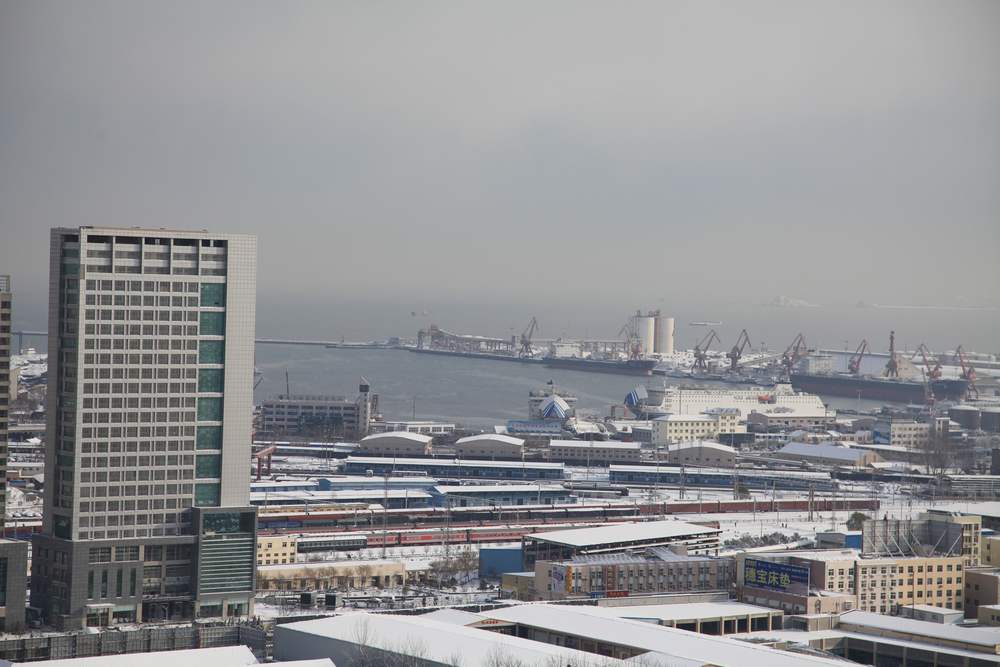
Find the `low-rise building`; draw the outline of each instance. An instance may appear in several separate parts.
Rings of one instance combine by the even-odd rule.
[[[465,460],[443,459],[393,458],[362,456],[348,456],[342,466],[343,472],[352,475],[368,475],[379,476],[387,474],[398,474],[403,471],[425,475],[430,477],[484,480],[533,480],[538,479],[561,480],[565,478],[565,465],[560,462]]]
[[[638,549],[661,546],[683,546],[689,555],[718,555],[720,528],[671,520],[630,523],[624,523],[588,528],[582,528],[536,533],[524,536],[522,542],[526,569],[533,569],[537,560],[560,561],[567,560],[579,555],[617,553]]]
[[[427,456],[431,454],[431,445],[433,438],[427,435],[405,431],[379,433],[370,435],[361,440],[358,452],[363,456],[404,457],[412,457]]]
[[[964,617],[962,610],[956,610],[930,605],[904,605],[899,608],[899,615],[908,618],[916,620],[932,622],[944,624],[960,622]]]
[[[548,456],[549,460],[592,465],[597,465],[615,463],[638,463],[641,459],[641,447],[639,443],[613,441],[559,440],[554,439],[549,442],[548,449]]]
[[[378,411],[378,395],[372,394],[366,380],[359,385],[359,394],[354,400],[341,396],[315,395],[280,395],[262,402],[260,408],[260,432],[275,435],[296,434],[328,437],[361,438],[369,433],[369,424]]]
[[[359,590],[427,582],[427,564],[396,560],[342,560],[307,563],[265,565],[258,568],[258,590],[290,590],[294,591],[341,590]]]
[[[753,411],[748,414],[746,420],[748,429],[757,432],[768,432],[795,429],[822,427],[832,426],[835,420],[835,413],[824,409],[812,409],[802,408],[796,410],[764,412]]]
[[[741,600],[755,604],[778,607],[792,613],[838,613],[855,609],[881,613],[893,613],[903,605],[924,604],[959,610],[964,609],[964,564],[961,556],[896,557],[888,556],[864,557],[856,550],[804,551],[739,555],[738,560],[737,585]]]
[[[379,420],[371,422],[370,429],[370,433],[407,432],[435,436],[453,432],[457,428],[454,423],[441,422],[425,420],[402,420],[392,421]]]
[[[916,519],[894,519],[886,518],[865,520],[862,525],[862,552],[866,555],[891,555],[900,553],[902,544],[908,549],[926,555],[962,556],[966,567],[979,565],[981,551],[981,517],[937,510],[921,513]]]
[[[581,555],[565,561],[536,561],[534,585],[537,599],[558,600],[574,598],[625,597],[658,593],[730,590],[735,571],[735,564],[732,558],[682,555],[663,547],[657,547],[640,552]]]
[[[461,507],[547,505],[572,503],[574,498],[564,486],[557,484],[544,484],[467,485],[440,485],[433,488],[434,501],[437,506]]]
[[[458,439],[454,445],[455,455],[460,458],[487,459],[506,459],[517,460],[523,458],[525,441],[520,438],[494,433],[487,433]]]
[[[258,535],[257,542],[257,562],[258,566],[277,564],[287,564],[296,562],[297,548],[297,535]]]
[[[724,434],[746,433],[746,429],[740,420],[740,411],[734,408],[711,408],[700,414],[668,414],[652,420],[652,442],[656,445],[665,445],[678,442],[714,439]]]
[[[708,467],[731,468],[735,466],[736,460],[736,449],[720,443],[709,441],[693,441],[667,445],[666,450],[659,455],[660,460],[669,464]]]
[[[4,539],[0,538],[0,632],[21,632],[25,625],[26,598],[28,563],[28,543],[24,541]]]
[[[966,599],[965,614],[966,618],[977,618],[979,605],[995,605],[1000,604],[1000,568],[994,567],[979,567],[977,568],[967,568],[965,575],[965,595]]]
[[[821,443],[813,444],[794,442],[785,445],[774,453],[775,458],[808,462],[821,465],[842,466],[860,468],[882,460],[877,453],[867,450],[853,448],[834,443]]]

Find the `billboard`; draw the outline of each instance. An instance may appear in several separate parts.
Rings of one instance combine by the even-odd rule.
[[[743,586],[761,588],[799,595],[807,595],[809,586],[809,567],[801,566],[747,558],[744,562]]]
[[[555,564],[551,566],[551,586],[553,591],[562,590],[569,591],[571,588],[571,571],[569,567],[565,565]]]
[[[536,434],[553,435],[558,436],[562,434],[562,423],[558,421],[532,420],[508,420],[506,426],[507,433],[512,435],[519,434]]]

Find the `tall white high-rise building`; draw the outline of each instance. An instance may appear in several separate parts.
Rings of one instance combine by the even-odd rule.
[[[150,229],[84,227],[52,230],[50,251],[49,378],[44,527],[33,543],[32,601],[49,623],[64,629],[141,621],[248,615],[251,611],[255,580],[255,512],[248,504],[255,318],[256,240],[253,236]]]

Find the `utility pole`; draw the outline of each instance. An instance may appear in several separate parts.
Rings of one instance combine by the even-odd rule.
[[[386,559],[387,555],[387,530],[388,508],[388,501],[389,479],[390,472],[388,470],[384,476],[383,514],[382,529],[383,536],[382,545],[382,560]]]

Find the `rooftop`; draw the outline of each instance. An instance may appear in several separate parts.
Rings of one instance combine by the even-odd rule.
[[[503,656],[504,664],[556,664],[571,666],[592,664],[596,657],[592,654],[516,637],[467,627],[452,622],[419,616],[405,616],[386,614],[355,613],[276,626],[275,632],[275,656],[281,658],[283,644],[301,642],[301,635],[309,635],[379,648],[383,650],[408,654],[418,652],[422,659],[444,664],[460,664],[464,667],[489,667],[497,664],[497,655]],[[624,665],[620,660],[604,659],[602,663],[610,667]],[[323,647],[317,644],[316,651],[322,651]]]
[[[172,650],[47,660],[44,664],[51,667],[132,667],[140,664],[144,667],[175,667],[179,664],[189,667],[242,667],[260,664],[247,646],[229,646],[224,647]],[[315,660],[269,663],[291,667],[333,667],[333,662],[325,658]],[[3,664],[23,665],[39,663],[2,663]]]
[[[669,445],[666,450],[669,452],[699,448],[704,448],[716,450],[722,452],[731,453],[735,454],[736,450],[729,446],[713,441],[688,441]]]
[[[602,642],[627,646],[668,656],[667,665],[672,658],[690,661],[694,664],[735,665],[742,667],[800,667],[804,665],[829,665],[843,667],[843,661],[838,659],[796,654],[716,636],[701,634],[608,615],[605,608],[540,604],[536,605],[523,605],[484,611],[483,615],[491,618],[550,630],[554,632],[589,638]]]
[[[354,463],[422,467],[455,466],[474,468],[479,467],[508,468],[553,469],[564,469],[564,463],[547,462],[498,461],[471,459],[434,459],[400,458],[350,456],[345,459],[346,464]]]
[[[520,438],[494,433],[485,433],[482,434],[464,437],[457,440],[455,444],[459,445],[484,440],[519,446],[524,445],[524,440]]]
[[[661,622],[677,622],[695,619],[708,619],[739,616],[767,615],[781,613],[781,609],[776,609],[737,602],[697,602],[689,603],[605,607],[590,608],[599,615],[605,615],[610,617]]]
[[[720,529],[671,520],[633,523],[626,523],[588,528],[584,528],[538,533],[526,536],[527,539],[576,547],[628,542],[633,542],[699,535],[708,535],[721,533]]]
[[[623,450],[637,450],[641,449],[641,444],[637,443],[617,441],[599,441],[577,440],[562,440],[554,439],[549,442],[549,447],[588,448],[620,449]]]
[[[432,436],[406,431],[388,431],[369,435],[361,439],[361,444],[397,439],[409,440],[416,443],[423,444],[427,444],[433,440]]]
[[[839,618],[839,623],[855,625],[873,629],[910,634],[916,636],[988,647],[993,647],[992,652],[997,653],[996,647],[1000,646],[1000,627],[977,627],[969,628],[951,625],[855,610],[844,613]]]
[[[433,487],[436,492],[444,494],[466,494],[489,493],[513,493],[564,492],[568,493],[562,485],[554,484],[521,484],[499,485],[471,485],[441,485]]]
[[[788,454],[802,456],[819,457],[853,463],[866,456],[866,452],[843,446],[826,443],[813,444],[793,442],[787,444],[777,451],[776,455]]]

